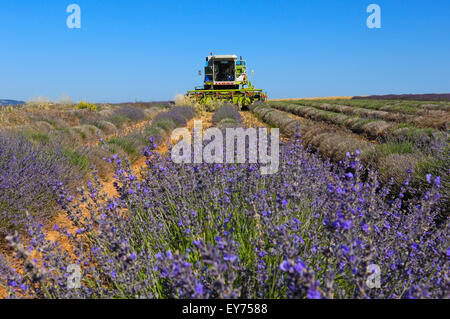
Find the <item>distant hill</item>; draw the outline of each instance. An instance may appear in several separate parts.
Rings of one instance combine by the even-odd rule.
[[[0,106],[13,105],[13,106],[16,105],[21,105],[25,103],[24,101],[11,100],[5,99],[0,99]]]

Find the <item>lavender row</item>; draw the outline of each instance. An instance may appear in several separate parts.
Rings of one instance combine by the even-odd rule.
[[[449,220],[436,222],[440,212],[439,177],[427,175],[428,190],[422,198],[409,198],[406,194],[411,191],[410,179],[404,180],[399,195],[393,195],[388,184],[381,188],[376,171],[366,172],[358,159],[348,154],[339,166],[333,165],[306,151],[298,135],[280,144],[280,172],[274,175],[260,176],[258,164],[174,164],[169,156],[162,156],[154,152],[154,140],[143,151],[148,163],[141,181],[120,158],[114,157],[118,196],[106,199],[98,183],[89,184],[81,193],[81,204],[67,196],[63,186],[59,188],[62,206],[79,229],[74,234],[55,225],[71,244],[76,259],[44,238],[39,224],[30,222],[29,233],[32,239],[30,250],[21,249],[19,235],[8,238],[28,266],[23,276],[4,261],[0,262],[2,279],[8,283],[13,296],[60,298],[441,298],[448,298]],[[77,263],[82,268],[81,287],[67,290],[68,264]],[[41,268],[36,267],[29,253],[32,249],[42,252]],[[373,275],[379,276],[378,289],[371,284]],[[85,203],[90,212],[88,217],[81,208]]]

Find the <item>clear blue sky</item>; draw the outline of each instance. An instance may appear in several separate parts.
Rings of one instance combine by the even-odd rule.
[[[267,90],[270,98],[401,93],[450,93],[450,0],[349,0],[345,1],[329,0],[253,0],[249,1],[141,0],[0,0],[0,98],[29,100],[40,95],[55,99],[65,93],[76,101],[82,99],[97,102],[167,100],[202,83],[197,73],[204,65],[204,59],[209,53],[242,55],[255,72],[253,83],[258,87]],[[78,4],[82,11],[82,29],[68,29],[66,7],[72,3]],[[382,29],[367,29],[367,6],[372,3],[381,5]]]

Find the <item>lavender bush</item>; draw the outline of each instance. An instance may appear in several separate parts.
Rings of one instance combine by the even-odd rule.
[[[171,109],[172,112],[178,113],[184,116],[186,120],[189,120],[195,117],[195,112],[193,108],[189,106],[176,106]]]
[[[76,226],[76,232],[54,226],[70,241],[75,258],[55,244],[46,240],[38,223],[30,221],[28,231],[31,240],[27,249],[23,248],[19,235],[10,236],[9,241],[24,261],[26,272],[22,276],[4,260],[0,260],[1,280],[7,282],[12,296],[63,298],[379,298],[430,298],[449,297],[448,265],[450,254],[448,220],[437,224],[440,178],[428,175],[429,191],[420,199],[407,199],[404,195],[410,186],[407,179],[399,196],[392,196],[389,185],[381,187],[374,171],[363,181],[361,177],[362,168],[358,158],[348,154],[347,159],[335,166],[303,150],[300,137],[296,136],[280,146],[280,171],[276,175],[260,176],[258,164],[239,164],[233,165],[211,164],[180,165],[154,152],[156,146],[152,141],[144,150],[147,166],[139,180],[127,163],[115,156],[117,197],[109,198],[102,192],[98,181],[80,190],[80,200],[73,200],[62,186],[58,188],[62,206]],[[81,289],[67,289],[68,264],[77,263],[83,269]],[[372,263],[381,269],[379,288],[369,288],[367,281]],[[29,252],[34,250],[41,253],[40,268]]]
[[[228,120],[236,124],[241,124],[243,120],[238,110],[234,105],[226,104],[222,106],[213,114],[212,121],[216,125],[223,121],[227,121]]]
[[[116,109],[115,109],[113,113],[113,116],[122,116],[127,118],[134,122],[145,120],[146,116],[143,110],[139,108],[133,107],[121,107]]]
[[[195,114],[193,109],[189,107],[175,107],[166,112],[160,113],[154,118],[152,122],[152,126],[157,126],[160,122],[164,129],[168,126],[168,130],[171,130],[177,127],[183,127],[187,125],[187,121],[193,118]]]
[[[0,131],[0,240],[4,240],[5,233],[14,229],[21,229],[24,225],[24,217],[28,211],[39,219],[52,216],[57,205],[54,190],[59,183],[71,186],[82,177],[82,172],[78,170],[76,165],[71,165],[70,160],[63,151],[52,148],[35,145],[22,136]]]

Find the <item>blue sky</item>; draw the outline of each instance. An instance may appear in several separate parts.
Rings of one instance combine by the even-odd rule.
[[[294,0],[189,1],[185,0],[108,0],[0,0],[0,98],[28,100],[40,96],[56,99],[65,93],[76,101],[83,99],[100,102],[167,100],[200,84],[202,80],[196,72],[204,66],[204,59],[209,53],[242,55],[256,72],[252,80],[255,85],[268,91],[270,98],[359,95],[399,93],[437,93],[450,92],[450,0],[372,0],[368,1]],[[381,7],[382,29],[370,29],[366,27],[367,5],[375,3]],[[81,29],[68,29],[66,7],[72,3],[78,4],[82,9]]]

